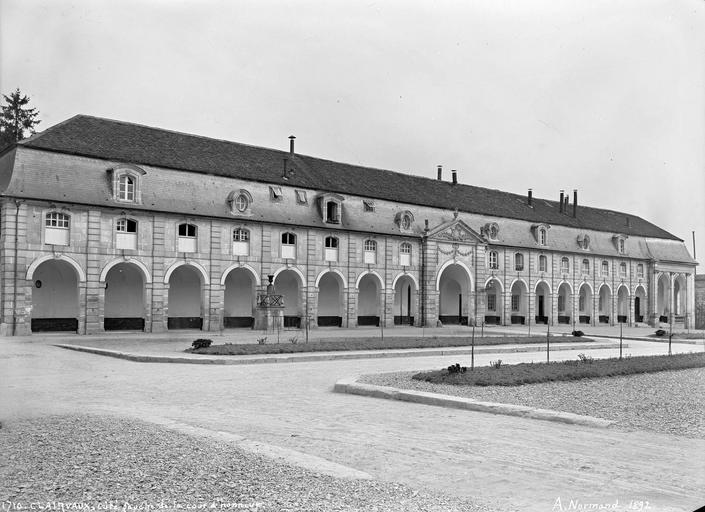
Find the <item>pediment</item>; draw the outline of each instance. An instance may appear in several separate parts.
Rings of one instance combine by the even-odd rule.
[[[468,243],[473,244],[485,242],[478,232],[474,230],[463,221],[459,219],[454,220],[443,224],[431,230],[428,235],[430,239],[442,241],[447,241],[459,243]]]

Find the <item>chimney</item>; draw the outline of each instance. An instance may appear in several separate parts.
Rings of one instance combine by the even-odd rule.
[[[527,202],[529,206],[532,206],[533,202],[532,193],[532,189],[530,188],[528,189]]]
[[[564,208],[563,212],[566,214],[568,213],[569,199],[569,195],[567,194],[565,195],[564,204]]]
[[[290,141],[290,154],[292,154],[292,156],[295,152],[294,147],[295,136],[292,135],[288,137]]]
[[[452,184],[457,184],[457,171],[455,170],[453,170],[451,171],[452,175]]]
[[[437,168],[437,180],[442,180],[442,165],[438,165]]]
[[[574,189],[573,192],[574,201],[573,204],[573,217],[577,217],[577,212],[578,196],[577,189]]]
[[[559,209],[560,213],[563,213],[564,209],[564,190],[560,190],[560,196]]]

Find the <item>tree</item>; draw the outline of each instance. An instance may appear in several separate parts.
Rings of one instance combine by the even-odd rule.
[[[23,139],[25,136],[36,133],[34,127],[41,122],[37,119],[39,114],[38,110],[27,106],[30,101],[29,97],[25,95],[23,96],[18,88],[8,96],[3,94],[4,99],[6,104],[1,106],[0,121],[0,150],[8,145]]]

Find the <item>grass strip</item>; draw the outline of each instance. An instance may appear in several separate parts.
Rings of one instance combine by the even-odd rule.
[[[292,342],[288,340],[282,343],[244,344],[231,344],[215,345],[205,348],[194,349],[190,348],[184,351],[191,353],[209,355],[246,355],[336,351],[395,349],[431,348],[450,347],[465,347],[471,345],[471,338],[467,337],[404,337],[364,338],[330,341],[318,341],[307,343]],[[523,336],[491,336],[493,337],[475,337],[475,346],[546,343],[546,336],[535,336],[531,337]],[[591,338],[566,336],[564,337],[552,337],[550,342],[593,342]]]
[[[412,376],[413,379],[438,384],[447,384],[467,386],[509,386],[556,381],[565,381],[616,376],[705,367],[705,353],[656,356],[644,356],[593,360],[591,357],[580,354],[578,360],[544,363],[524,363],[509,365],[494,362],[488,367],[477,367],[473,370],[468,369],[464,372],[451,372],[447,369],[419,373]]]

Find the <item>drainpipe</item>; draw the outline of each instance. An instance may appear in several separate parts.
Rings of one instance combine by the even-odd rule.
[[[19,200],[15,200],[16,209],[15,218],[14,248],[13,280],[13,298],[12,302],[13,306],[13,318],[12,335],[16,336],[17,312],[16,302],[17,294],[17,287],[18,281],[17,277],[18,261],[18,222],[20,206],[22,202]]]

